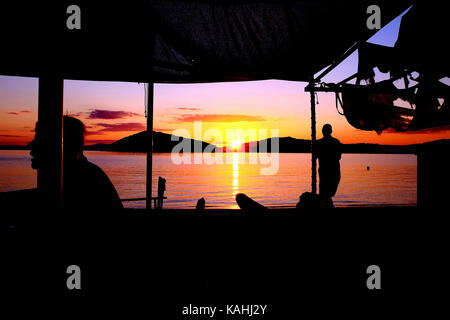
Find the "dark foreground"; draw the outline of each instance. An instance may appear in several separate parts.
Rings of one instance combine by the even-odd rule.
[[[44,315],[48,318],[64,319],[69,316],[80,318],[121,314],[123,319],[207,319],[208,315],[182,315],[183,306],[215,306],[225,311],[218,313],[212,319],[299,319],[308,314],[316,319],[341,317],[362,319],[374,317],[422,315],[431,320],[433,313],[448,313],[449,235],[444,212],[419,210],[415,208],[347,208],[321,212],[299,212],[284,210],[244,214],[239,211],[217,210],[199,214],[184,210],[156,212],[127,211],[125,215],[109,217],[71,215],[45,218],[46,212],[25,215],[19,213],[1,214],[7,219],[2,224],[3,232],[1,304],[14,314]],[[226,315],[225,307],[231,305],[267,305],[264,315]],[[69,290],[66,285],[69,265],[78,265],[81,270],[81,290]],[[381,270],[381,290],[369,290],[366,285],[369,265],[378,265]]]

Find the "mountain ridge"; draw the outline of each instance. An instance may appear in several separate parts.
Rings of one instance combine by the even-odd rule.
[[[439,145],[450,146],[450,139],[441,139],[419,144],[399,145],[385,145],[369,143],[342,144],[342,153],[382,153],[401,154],[416,153],[420,146]],[[148,133],[144,131],[129,136],[119,140],[111,144],[100,144],[88,146],[84,149],[88,150],[126,152],[149,152]],[[288,136],[288,137],[279,137],[279,153],[310,153],[311,141],[306,139],[299,139]],[[179,139],[172,142],[172,135],[165,133],[154,131],[153,136],[153,153],[159,153],[172,152],[173,148],[181,142],[182,137],[174,136]],[[236,149],[230,148],[229,151],[249,152],[256,149],[250,147],[255,145],[258,151],[261,144],[267,144],[267,152],[271,152],[272,137],[258,141],[254,141],[243,144],[240,148]],[[187,139],[184,143],[190,143],[191,152],[194,152],[195,143],[202,146],[200,150],[204,150],[208,146],[214,149],[221,149],[226,153],[226,147],[218,147],[212,144],[198,140],[183,138]]]
[[[441,139],[423,143],[403,145],[387,145],[368,143],[342,144],[342,153],[364,153],[397,154],[412,154],[417,152],[420,148],[432,146],[445,147],[450,147],[450,139]],[[85,150],[90,151],[104,151],[144,153],[150,150],[148,141],[149,139],[147,131],[143,131],[118,140],[110,144],[97,144],[85,146]],[[153,153],[168,153],[172,152],[174,147],[180,143],[181,139],[185,139],[185,147],[189,143],[191,152],[195,152],[195,146],[201,146],[202,152],[208,146],[212,150],[222,149],[222,152],[227,152],[226,147],[218,147],[212,144],[199,140],[184,138],[177,136],[173,136],[176,140],[172,140],[172,135],[162,132],[154,131],[153,136]],[[311,140],[307,139],[299,139],[288,136],[279,138],[279,153],[310,153],[311,144]],[[247,142],[237,149],[229,148],[231,152],[235,151],[242,152],[255,152],[253,146],[256,146],[256,153],[262,143],[267,145],[267,152],[271,152],[272,137],[258,141]],[[8,145],[0,145],[0,150],[30,150],[29,145],[24,146]]]

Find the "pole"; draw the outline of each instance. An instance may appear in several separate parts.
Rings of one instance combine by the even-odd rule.
[[[147,106],[147,110],[146,114],[147,118],[146,124],[148,144],[147,148],[146,167],[146,210],[150,212],[152,205],[152,178],[153,134],[153,126],[154,92],[154,70],[156,38],[155,30],[154,17],[151,13],[151,18],[148,22],[147,27],[149,31],[148,33],[149,37],[147,41],[150,43],[149,57],[150,65],[150,80],[147,84],[147,98],[146,102]],[[144,3],[144,11],[152,13],[151,2]]]
[[[146,177],[146,209],[149,210],[151,209],[152,185],[152,165],[153,143],[153,108],[154,86],[153,82],[148,84],[147,89],[147,136],[149,141],[149,145],[147,146]]]
[[[312,172],[311,171],[312,185],[312,194],[315,195],[317,194],[317,175],[316,171],[317,171],[315,154],[316,134],[316,120],[315,105],[316,103],[315,98],[314,83],[314,79],[312,76],[309,83],[310,89],[311,111],[311,158],[312,164],[311,168]]]

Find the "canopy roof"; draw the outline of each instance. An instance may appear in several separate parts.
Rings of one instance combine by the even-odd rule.
[[[397,50],[397,64],[407,67],[410,69],[434,74],[438,77],[450,76],[450,62],[448,50],[450,27],[448,20],[448,4],[445,2],[436,2],[419,1],[402,17],[402,21],[399,32],[399,36],[395,46]]]
[[[2,38],[2,61],[0,65],[0,75],[42,76],[54,72],[66,79],[148,82],[177,82],[182,83],[274,79],[308,81],[311,76],[333,62],[356,42],[368,39],[376,30],[369,30],[366,25],[368,5],[377,4],[381,9],[382,25],[386,24],[410,6],[413,0],[387,1],[362,0],[357,2],[328,0],[270,1],[199,1],[164,0],[144,1],[131,0],[114,3],[103,1],[78,2],[81,9],[81,30],[70,30],[66,27],[67,7],[77,2],[64,0],[53,3],[42,2],[2,4],[0,23]]]

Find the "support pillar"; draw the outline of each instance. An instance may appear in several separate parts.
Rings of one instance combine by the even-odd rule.
[[[147,90],[147,136],[149,141],[149,145],[147,146],[146,177],[146,209],[149,210],[151,209],[152,185],[152,165],[153,143],[153,109],[154,103],[153,105],[154,95],[154,83],[148,83]]]
[[[311,158],[312,164],[311,168],[312,194],[315,195],[317,194],[317,164],[315,155],[316,133],[316,115],[315,106],[316,106],[314,86],[314,80],[312,77],[309,83],[310,91],[311,113]]]

